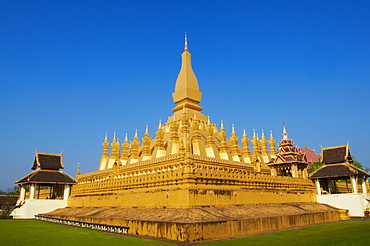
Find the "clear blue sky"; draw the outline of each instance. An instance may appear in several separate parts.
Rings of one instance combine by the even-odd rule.
[[[148,124],[152,138],[160,119],[166,120],[174,106],[171,96],[180,67],[183,48],[184,31],[188,34],[193,66],[203,93],[203,113],[210,116],[213,123],[224,121],[229,133],[233,123],[240,138],[244,128],[250,136],[254,128],[259,132],[273,130],[276,139],[281,140],[282,123],[284,119],[290,137],[301,147],[307,145],[319,153],[321,145],[325,147],[345,144],[349,139],[352,155],[365,166],[370,167],[370,96],[370,16],[370,0],[330,1],[127,1],[31,1],[1,0],[0,8],[0,189],[12,187],[15,181],[31,171],[35,149],[41,152],[63,153],[65,171],[74,177],[79,161],[83,173],[97,170],[102,149],[101,145],[106,131],[111,139],[114,131],[122,139],[127,131],[131,140],[136,128],[141,139]]]

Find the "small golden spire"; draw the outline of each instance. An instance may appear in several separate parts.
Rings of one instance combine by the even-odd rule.
[[[252,141],[253,149],[253,155],[256,159],[257,157],[260,153],[260,149],[258,135],[257,136],[256,131],[257,130],[253,129],[253,137]]]
[[[275,145],[276,142],[273,137],[272,132],[271,130],[270,133],[270,138],[269,142],[270,148],[270,155],[274,155],[276,154],[276,150]]]
[[[138,159],[139,157],[139,148],[140,142],[138,140],[138,131],[136,128],[134,139],[131,143],[131,159]]]
[[[119,142],[117,144],[116,133],[117,132],[114,132],[114,136],[113,140],[111,144],[111,158],[115,159],[119,158],[119,151],[120,147]]]
[[[262,136],[260,141],[261,145],[261,151],[262,155],[268,155],[267,145],[267,141],[264,133],[264,130],[262,130]]]
[[[130,144],[127,142],[129,141],[128,138],[128,134],[126,133],[124,141],[122,145],[122,150],[121,157],[123,160],[127,160],[129,155],[129,150]]]
[[[156,133],[156,137],[155,148],[157,152],[157,156],[154,157],[157,158],[163,156],[163,153],[165,149],[164,146],[164,134],[163,129],[160,122],[159,128],[158,126],[158,131]]]
[[[142,147],[143,145],[142,151],[142,155],[145,156],[151,156],[150,144],[151,140],[148,129],[148,124],[146,127],[145,135],[144,133],[144,138],[142,140]]]
[[[109,154],[108,150],[109,148],[108,136],[106,132],[106,134],[104,140],[103,144],[102,142],[103,148],[102,158],[108,158]]]
[[[243,132],[243,137],[241,141],[242,141],[243,146],[243,150],[242,157],[245,158],[250,157],[249,143],[250,139],[248,137],[247,139],[247,134],[245,128]]]
[[[235,157],[239,155],[239,147],[238,142],[239,138],[237,137],[235,129],[234,124],[232,124],[232,132],[231,136],[230,141],[232,145],[231,150],[232,156],[236,156]]]

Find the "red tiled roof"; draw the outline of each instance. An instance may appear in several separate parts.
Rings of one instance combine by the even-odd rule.
[[[303,148],[300,148],[300,150],[301,152],[306,154],[307,161],[310,163],[319,162],[319,155],[317,154],[312,150],[307,149]]]

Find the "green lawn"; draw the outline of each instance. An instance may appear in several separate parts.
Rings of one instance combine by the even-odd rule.
[[[0,220],[0,245],[93,245],[175,245],[175,244],[159,241],[133,237],[68,226],[34,220]],[[297,245],[303,246],[306,245],[353,245],[357,246],[364,245],[370,245],[370,220],[365,221],[345,221],[279,232],[275,233],[222,241],[200,244],[205,246],[218,245]]]
[[[339,245],[370,246],[370,220],[365,221],[344,221],[296,229],[261,235],[236,239],[203,244],[205,246],[228,245],[256,245],[273,246],[281,245],[288,246],[293,245],[306,246],[312,246],[323,245],[327,246],[334,245]]]
[[[59,245],[69,246],[70,245],[87,245],[91,246],[96,245],[102,246],[109,245],[165,245],[177,245],[160,241],[145,239],[110,233],[94,230],[75,227],[34,220],[0,220],[0,245],[6,245],[13,246],[20,245],[24,246]]]

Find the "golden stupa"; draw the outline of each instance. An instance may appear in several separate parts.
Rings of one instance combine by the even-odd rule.
[[[316,194],[313,182],[307,178],[307,163],[301,160],[298,164],[293,161],[286,163],[274,163],[277,153],[272,132],[268,141],[263,131],[260,140],[254,130],[252,141],[243,131],[240,145],[234,126],[231,127],[231,136],[228,140],[226,129],[221,121],[220,127],[210,121],[210,117],[202,114],[202,108],[198,105],[202,97],[197,79],[193,71],[186,36],[185,47],[182,56],[182,64],[172,96],[175,104],[174,112],[164,124],[160,123],[155,138],[151,138],[147,128],[140,144],[137,130],[132,141],[126,137],[121,145],[115,136],[110,144],[106,135],[103,144],[103,151],[98,170],[94,172],[77,175],[77,185],[73,186],[68,202],[68,207],[40,216],[44,218],[50,218],[68,220],[80,223],[91,223],[126,227],[129,234],[145,235],[183,241],[195,241],[216,238],[221,238],[331,221],[346,218],[346,213],[328,206],[316,203]]]

